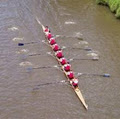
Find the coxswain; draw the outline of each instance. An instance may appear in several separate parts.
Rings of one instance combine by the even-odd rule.
[[[74,77],[74,75],[73,71],[68,71],[70,72],[66,72],[66,76],[67,75],[69,79],[73,79]]]
[[[67,62],[67,60],[63,57],[59,59],[59,60],[61,64],[61,65],[65,65]]]
[[[49,28],[47,27],[49,26],[45,26],[45,30],[43,31],[48,32],[50,32]]]
[[[59,49],[59,50],[55,52],[55,56],[60,59],[61,58],[63,57],[63,54],[61,49]]]
[[[71,70],[71,66],[68,62],[67,64],[63,65],[63,69],[67,72]]]
[[[59,50],[59,48],[58,44],[54,44],[53,46],[52,44],[52,48],[55,52]]]
[[[51,46],[52,45],[56,44],[55,38],[50,38],[49,42]]]
[[[78,79],[75,78],[70,81],[70,82],[73,87],[76,88],[78,87]]]

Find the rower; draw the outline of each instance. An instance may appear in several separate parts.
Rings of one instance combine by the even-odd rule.
[[[68,63],[64,65],[63,68],[66,72],[70,71],[71,65]]]
[[[61,58],[63,57],[63,54],[61,49],[59,49],[59,50],[55,52],[55,56],[60,59]]]
[[[71,85],[73,85],[74,88],[77,88],[78,86],[78,79],[75,78],[70,81]]]
[[[58,44],[54,44],[53,46],[52,44],[52,48],[55,52],[59,50],[59,48]]]
[[[61,65],[65,65],[67,62],[67,60],[63,57],[59,59],[59,60],[61,64]]]
[[[70,80],[74,78],[74,74],[73,71],[68,71],[70,72],[66,72],[66,74]]]
[[[55,38],[50,38],[49,42],[51,46],[52,45],[56,44]]]
[[[45,30],[43,31],[48,32],[50,32],[49,28],[47,27],[49,26],[45,26]]]
[[[50,38],[54,37],[53,36],[51,33],[47,32],[46,35],[47,39],[50,40]]]

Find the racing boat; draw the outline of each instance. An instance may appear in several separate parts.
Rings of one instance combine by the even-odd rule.
[[[67,75],[66,72],[61,64],[59,60],[60,59],[55,56],[55,52],[52,50],[54,54],[54,56],[58,62],[60,66],[62,71],[63,71],[66,77],[72,88],[76,94],[78,98],[81,102],[87,111],[88,109],[88,105],[87,105],[83,96],[80,90],[79,86],[75,88],[70,82],[70,80]],[[41,26],[44,33],[45,33],[45,28],[44,25],[42,25],[40,21],[37,20],[38,22]],[[52,49],[52,47],[49,43],[49,41],[48,44]],[[48,39],[46,40],[48,41]],[[47,34],[45,34],[45,35],[46,35]]]

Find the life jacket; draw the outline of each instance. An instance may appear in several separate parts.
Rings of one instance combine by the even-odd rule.
[[[73,79],[74,77],[74,73],[71,71],[66,73],[69,79]]]
[[[72,85],[75,87],[79,86],[78,85],[78,79],[73,79],[72,81]]]
[[[53,46],[52,44],[52,48],[54,51],[58,51],[59,49],[59,48],[58,44],[54,44]]]
[[[58,51],[54,54],[58,57],[56,58],[62,58],[63,56],[63,54],[61,50],[59,51]]]
[[[51,46],[52,45],[56,43],[55,38],[50,38],[49,42]]]
[[[63,65],[67,63],[67,60],[63,57],[64,58],[60,58],[60,63]]]
[[[64,70],[67,72],[70,71],[71,65],[69,64],[65,64],[64,66]]]

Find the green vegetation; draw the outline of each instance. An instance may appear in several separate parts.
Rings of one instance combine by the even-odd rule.
[[[114,13],[116,14],[114,15],[118,18],[120,18],[120,0],[96,0],[97,4],[101,4],[104,5],[109,6],[110,10]]]

